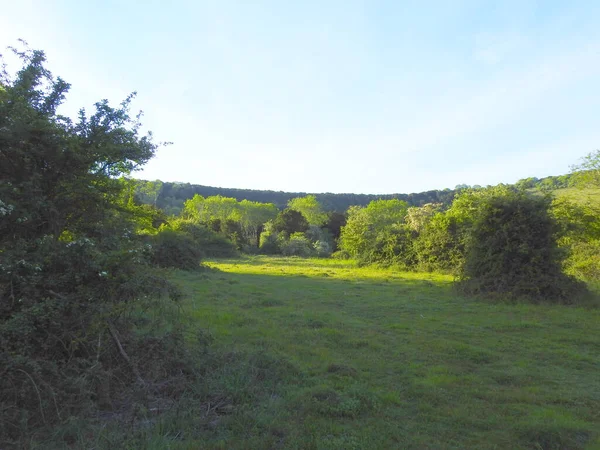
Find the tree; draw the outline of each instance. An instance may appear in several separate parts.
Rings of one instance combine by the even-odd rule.
[[[309,229],[309,223],[301,212],[291,209],[286,209],[278,214],[273,223],[273,229],[278,232],[284,232],[291,236],[294,233],[302,233]]]
[[[315,195],[309,195],[302,197],[294,198],[288,201],[288,209],[299,211],[307,219],[309,224],[312,225],[322,226],[327,220],[327,213],[323,209],[322,205],[318,201]]]
[[[328,229],[335,240],[339,239],[341,232],[342,227],[346,224],[346,217],[343,213],[335,212],[329,212],[327,221],[324,225],[324,228]]]
[[[373,201],[365,207],[351,207],[348,211],[348,217],[346,225],[342,228],[339,243],[341,249],[364,263],[374,262],[377,257],[373,254],[378,235],[393,225],[399,225],[404,224],[408,208],[408,203],[394,199],[392,200],[379,200]]]
[[[535,187],[539,180],[537,178],[533,177],[528,177],[530,178],[525,178],[520,180],[515,183],[515,186],[519,189],[524,189],[522,190],[530,189]]]
[[[277,217],[278,211],[275,205],[271,203],[260,203],[247,200],[243,200],[239,202],[240,220],[245,240],[253,247],[259,247],[259,236],[265,223]]]
[[[575,175],[575,180],[576,184],[586,187],[600,187],[600,149],[590,153],[581,159],[580,164],[573,166],[572,170]]]

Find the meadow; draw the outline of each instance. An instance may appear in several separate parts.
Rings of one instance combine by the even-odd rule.
[[[600,449],[600,310],[554,305],[501,304],[463,298],[453,292],[451,277],[437,274],[402,273],[389,269],[359,268],[349,261],[258,256],[206,262],[209,269],[199,273],[178,271],[172,276],[187,294],[181,312],[203,332],[209,354],[221,355],[218,362],[213,361],[203,387],[208,395],[204,404],[178,410],[177,415],[166,414],[130,443],[144,443],[144,448],[303,449],[476,448],[481,449]]]

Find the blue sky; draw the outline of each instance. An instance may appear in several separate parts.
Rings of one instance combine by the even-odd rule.
[[[160,140],[175,142],[162,150],[136,177],[228,187],[292,191],[376,193],[411,192],[450,187],[463,183],[484,185],[565,173],[580,157],[600,147],[600,1],[374,1],[144,1],[40,1],[22,0],[4,4],[0,16],[0,46],[14,45],[19,37],[47,53],[51,70],[73,84],[65,109],[69,114],[104,97],[116,103],[132,91],[139,91],[134,107],[145,110],[144,124]]]

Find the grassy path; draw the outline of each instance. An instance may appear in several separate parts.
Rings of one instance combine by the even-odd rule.
[[[600,311],[560,306],[497,305],[461,298],[452,293],[450,277],[356,268],[344,261],[252,257],[246,259],[213,261],[207,264],[215,270],[198,274],[180,272],[176,277],[188,294],[186,310],[195,322],[214,337],[213,347],[223,354],[244,355],[244,362],[223,366],[212,388],[232,403],[213,428],[182,444],[181,448],[228,448],[366,449],[370,448],[583,449],[600,448]]]

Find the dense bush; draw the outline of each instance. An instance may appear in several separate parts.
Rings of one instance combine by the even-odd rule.
[[[467,234],[467,229],[455,216],[449,213],[437,213],[421,230],[414,242],[414,252],[416,260],[416,266],[419,270],[455,273],[459,270],[464,261],[464,253],[465,241]]]
[[[314,256],[316,252],[311,243],[304,233],[293,233],[287,241],[280,245],[281,251],[284,256],[294,256],[307,257]]]
[[[184,234],[193,240],[195,246],[199,249],[201,257],[209,258],[216,257],[233,257],[239,255],[234,243],[221,234],[214,231],[201,224],[189,219],[176,219],[169,222],[169,226],[171,229]]]
[[[521,192],[508,192],[503,195],[493,195],[479,202],[475,220],[468,239],[464,264],[461,269],[458,287],[464,293],[513,299],[567,303],[573,303],[585,290],[583,284],[563,273],[561,268],[566,254],[558,247],[555,236],[557,225],[549,213],[550,199],[543,197],[537,197]]]
[[[151,259],[153,263],[159,267],[167,267],[188,270],[194,270],[199,268],[202,252],[199,246],[192,237],[180,231],[176,231],[167,227],[162,227],[156,235],[151,239]]]
[[[290,235],[298,232],[302,233],[308,230],[309,226],[308,220],[304,216],[303,214],[298,211],[291,209],[286,209],[279,213],[273,222],[273,230],[279,232],[284,232]]]

